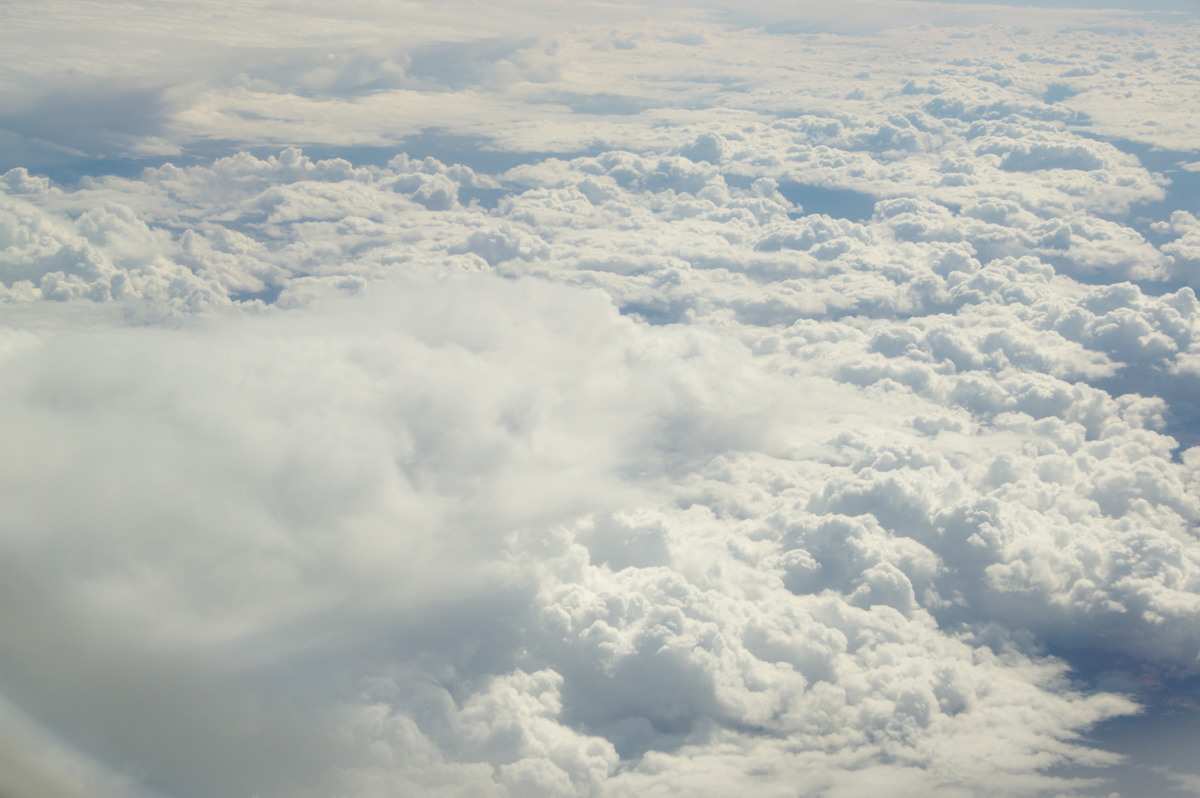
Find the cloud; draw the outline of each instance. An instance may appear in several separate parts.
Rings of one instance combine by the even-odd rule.
[[[538,289],[484,285],[453,290],[416,287],[377,301],[375,319],[402,319],[396,333],[381,342],[373,322],[349,332],[350,308],[331,309],[316,328],[229,320],[205,325],[207,332],[136,330],[83,340],[72,336],[30,345],[9,359],[6,424],[25,456],[5,459],[6,482],[23,494],[8,517],[10,641],[6,679],[14,693],[38,706],[61,733],[116,760],[134,762],[180,790],[194,767],[223,770],[229,790],[251,789],[252,781],[281,778],[304,760],[310,764],[288,778],[315,784],[335,742],[316,733],[280,734],[296,711],[253,688],[286,661],[300,661],[347,646],[370,646],[372,616],[440,603],[481,578],[503,593],[506,579],[484,575],[508,529],[576,513],[602,499],[618,429],[570,398],[624,394],[619,371],[585,366],[559,336],[538,333],[539,320],[503,309],[503,296],[524,297]],[[541,370],[566,357],[585,370],[548,392],[543,379],[488,363],[478,352],[517,349],[540,338],[542,352],[523,367]],[[539,301],[563,322],[597,312],[618,328],[629,327],[597,300],[543,288]],[[196,742],[186,761],[154,735],[170,716],[179,716]],[[66,692],[58,682],[63,668],[82,658],[91,662],[89,680]],[[430,316],[427,302],[440,293],[461,321],[447,340],[443,304]],[[34,565],[58,545],[70,548],[74,560],[49,569]],[[230,343],[248,334],[263,344],[231,357]],[[582,422],[556,433],[554,415],[583,413]],[[245,745],[261,733],[275,738],[277,749]],[[74,500],[53,510],[53,495],[64,488]],[[75,535],[88,518],[101,519],[83,539]],[[98,481],[89,476],[101,462],[109,477]],[[588,425],[603,438],[577,439]],[[393,376],[379,384],[370,376],[381,369]],[[119,705],[125,721],[109,717]],[[473,292],[481,306],[464,304]]]
[[[72,2],[41,18],[19,2],[5,37],[6,138],[19,144],[0,178],[0,436],[2,619],[1,791],[58,795],[541,795],[778,794],[1045,795],[1102,791],[1128,741],[1093,742],[1110,719],[1156,707],[1196,676],[1200,603],[1195,402],[1200,310],[1190,269],[1198,226],[1150,155],[1119,136],[1170,147],[1195,110],[1180,101],[1187,30],[1122,14],[1023,11],[1022,26],[978,24],[1006,10],[893,3],[867,25],[816,8],[587,5],[565,17],[554,4],[516,3],[502,22],[455,3],[438,9],[366,4],[126,6],[105,17]],[[1133,123],[1141,101],[1172,109],[1158,130]],[[61,74],[74,62],[94,62],[94,91]],[[152,86],[143,77],[157,52],[165,59]]]

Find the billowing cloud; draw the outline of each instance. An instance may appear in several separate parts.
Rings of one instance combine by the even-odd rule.
[[[1118,718],[1183,706],[1200,667],[1200,452],[1194,395],[1200,364],[1196,208],[1185,205],[1196,153],[1175,152],[1196,110],[1180,98],[1192,29],[1122,12],[1024,11],[1020,28],[995,7],[895,3],[868,25],[814,8],[600,5],[519,4],[497,25],[461,5],[128,4],[101,18],[83,3],[10,4],[0,136],[14,143],[0,179],[0,617],[0,792],[54,796],[671,795],[1107,795],[1129,767],[1186,790],[1191,763],[1140,760],[1127,740],[1092,740]],[[1135,121],[1147,103],[1163,110],[1157,127]],[[89,63],[94,87],[69,75]]]

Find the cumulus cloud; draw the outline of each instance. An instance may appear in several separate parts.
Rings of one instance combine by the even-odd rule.
[[[0,448],[1,791],[64,796],[658,795],[992,795],[1107,794],[1125,744],[1088,740],[1107,720],[1169,704],[1200,669],[1200,463],[1193,391],[1200,366],[1196,209],[1180,207],[1181,169],[1167,175],[1142,145],[1176,146],[1195,109],[1177,101],[1189,27],[1147,22],[1132,14],[1028,11],[1018,28],[989,8],[894,4],[867,26],[814,8],[586,5],[566,17],[553,4],[523,3],[496,26],[464,6],[128,5],[105,17],[66,1],[47,12],[17,2],[6,32],[4,140],[17,142],[0,177]],[[101,89],[85,91],[62,72],[93,61]],[[1158,129],[1133,123],[1142,101],[1169,109]],[[122,27],[121,48],[80,32]],[[153,87],[142,79],[156,52],[165,58]],[[1163,783],[1190,784],[1182,760]]]

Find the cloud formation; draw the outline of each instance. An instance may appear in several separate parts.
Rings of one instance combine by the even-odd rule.
[[[1200,370],[1197,213],[1180,195],[1194,152],[1162,168],[1140,146],[1180,147],[1195,107],[1177,102],[1192,28],[1118,12],[1029,12],[1021,27],[994,23],[995,9],[908,4],[867,28],[812,10],[615,7],[522,4],[496,27],[461,6],[130,5],[99,19],[86,4],[61,1],[43,17],[12,3],[2,136],[16,144],[0,180],[0,482],[5,509],[1,523],[0,791],[58,796],[665,795],[1108,795],[1121,755],[1087,738],[1107,720],[1162,708],[1200,675],[1200,464],[1193,389]],[[169,49],[155,86],[133,79],[188,28],[196,43]],[[96,64],[96,92],[60,75],[73,62]],[[86,26],[119,27],[135,19],[118,42],[81,39]],[[1134,124],[1140,101],[1164,109],[1159,127]],[[1182,786],[1195,777],[1176,761],[1161,779]]]

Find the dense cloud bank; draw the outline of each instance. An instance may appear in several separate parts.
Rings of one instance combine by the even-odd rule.
[[[43,796],[203,796],[1108,795],[1119,755],[1087,738],[1098,723],[1141,711],[1196,712],[1187,690],[1200,675],[1200,453],[1195,392],[1200,380],[1200,205],[1185,191],[1200,155],[1144,148],[1184,149],[1196,110],[1174,102],[1195,77],[1196,27],[1114,13],[1028,11],[1019,28],[993,7],[909,5],[854,18],[756,5],[733,11],[581,7],[569,20],[531,2],[495,31],[460,6],[413,12],[399,45],[378,33],[397,22],[382,5],[174,4],[167,10],[66,3],[11,5],[2,135],[17,158],[0,178],[0,618],[0,794]],[[78,30],[121,23],[127,47],[72,40]],[[96,92],[54,75],[84,61],[96,65]],[[1190,773],[1162,770],[1163,796],[1184,794]],[[163,52],[162,84],[133,82]],[[62,23],[41,59],[22,57],[46,42],[45,19]],[[197,43],[160,50],[184,25]]]

